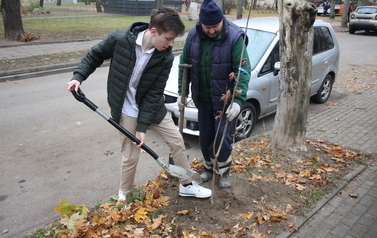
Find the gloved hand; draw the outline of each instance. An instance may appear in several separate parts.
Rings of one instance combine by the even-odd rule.
[[[187,99],[185,96],[185,101],[186,102],[182,103],[182,97],[180,96],[178,96],[177,100],[177,104],[180,110],[183,110],[184,108],[187,104]]]
[[[226,112],[228,121],[231,121],[239,114],[240,110],[240,105],[237,103],[233,102],[231,106],[229,106]]]

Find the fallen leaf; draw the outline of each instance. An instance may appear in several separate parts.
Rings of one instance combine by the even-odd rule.
[[[306,189],[307,188],[299,184],[296,184],[294,185],[297,190],[302,191]]]
[[[145,208],[139,208],[135,214],[134,217],[135,221],[139,222],[139,223],[146,219],[147,217],[147,213],[148,213]]]
[[[266,222],[264,218],[262,216],[258,216],[257,219],[257,223],[260,225]]]
[[[293,207],[289,204],[287,204],[285,212],[286,210],[287,214],[289,212],[294,212],[294,211]]]
[[[298,230],[297,226],[295,226],[293,222],[288,220],[285,222],[284,221],[284,226],[288,228],[289,231]]]
[[[177,214],[180,215],[185,215],[189,213],[191,211],[189,210],[180,210],[182,211],[178,211]]]
[[[357,198],[358,196],[358,194],[349,194],[350,198],[351,197]]]
[[[246,213],[240,213],[239,215],[246,219],[250,219],[254,214],[254,212],[248,212]]]

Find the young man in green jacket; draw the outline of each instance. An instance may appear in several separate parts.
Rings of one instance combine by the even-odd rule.
[[[107,83],[108,101],[111,111],[112,118],[139,139],[141,143],[137,146],[128,138],[121,133],[122,171],[119,193],[119,200],[126,200],[126,194],[130,192],[134,185],[134,179],[141,146],[146,142],[146,132],[148,127],[158,133],[169,146],[176,165],[185,168],[190,168],[182,136],[176,128],[172,119],[164,105],[163,94],[170,71],[174,57],[172,51],[175,38],[184,33],[184,25],[179,16],[175,11],[169,8],[152,10],[150,23],[136,22],[128,30],[118,30],[111,32],[107,38],[93,47],[83,59],[73,74],[73,79],[68,82],[68,91],[73,85],[78,89],[82,82],[88,78],[90,74],[106,60],[111,59]],[[193,181],[181,180],[179,191],[180,196],[191,196],[199,198],[211,197],[212,191],[199,185]]]
[[[188,70],[187,77],[187,85],[182,85],[183,69],[180,69],[179,78],[179,94],[181,95],[182,87],[187,87],[187,92],[189,92],[189,83],[191,83],[191,96],[198,110],[199,137],[201,150],[205,160],[204,171],[201,175],[203,182],[209,181],[213,176],[213,171],[216,171],[221,176],[219,182],[220,188],[229,188],[232,184],[229,174],[232,160],[232,139],[231,132],[233,125],[233,120],[239,113],[242,105],[246,99],[246,94],[248,87],[248,83],[250,76],[250,66],[246,49],[241,57],[242,50],[245,46],[244,41],[245,34],[240,28],[225,18],[220,7],[213,0],[204,0],[199,15],[199,20],[195,27],[190,30],[180,59],[180,64],[191,64],[192,68]],[[229,95],[235,93],[234,101],[231,103],[230,98],[224,99],[224,95]],[[181,96],[178,99],[178,106],[182,110],[184,106],[181,102]],[[237,75],[239,71],[237,87],[233,75]],[[225,137],[218,154],[218,151],[223,134]],[[242,56],[242,64],[240,68],[240,61]],[[225,126],[228,120],[228,125],[225,131]]]

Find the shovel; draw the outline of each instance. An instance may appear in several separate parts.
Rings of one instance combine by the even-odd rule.
[[[168,167],[160,158],[151,148],[144,144],[140,147],[143,149],[156,160],[159,165],[164,169],[172,176],[182,179],[193,181],[198,181],[200,177],[199,174],[192,170],[169,164]],[[88,99],[86,97],[79,87],[77,92],[75,91],[75,87],[71,87],[70,90],[75,98],[86,105],[101,116],[117,129],[134,142],[135,142],[139,145],[141,141],[123,127],[102,111],[93,103]]]

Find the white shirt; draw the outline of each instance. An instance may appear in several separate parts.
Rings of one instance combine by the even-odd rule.
[[[127,90],[125,99],[122,110],[122,113],[132,117],[138,117],[138,113],[139,111],[138,106],[135,98],[138,85],[142,74],[153,53],[155,48],[149,49],[151,50],[144,51],[142,45],[144,33],[146,32],[146,30],[139,33],[136,40],[136,45],[135,49],[136,53],[136,60],[132,75],[131,76],[128,90]]]

